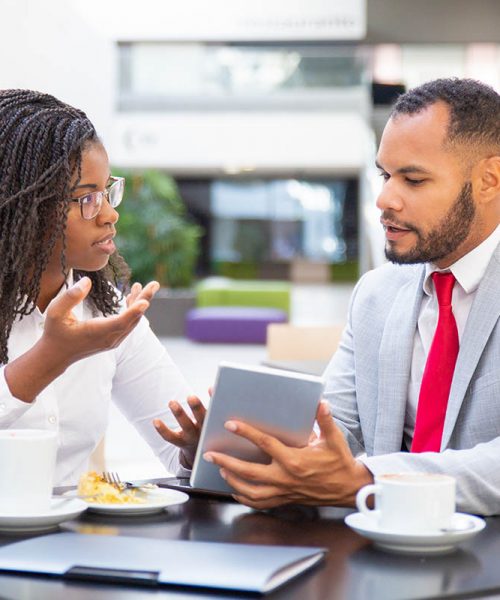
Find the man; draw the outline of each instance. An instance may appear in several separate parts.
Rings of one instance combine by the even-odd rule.
[[[500,512],[500,116],[500,96],[490,88],[473,80],[441,79],[421,86],[399,97],[384,131],[376,161],[385,183],[377,202],[386,236],[386,257],[392,262],[366,274],[355,288],[342,341],[326,372],[327,382],[325,397],[316,414],[321,434],[305,448],[293,449],[243,423],[230,420],[227,429],[254,442],[273,458],[269,466],[250,463],[210,451],[204,458],[217,464],[240,502],[256,508],[267,508],[290,502],[309,504],[353,506],[357,491],[380,473],[409,471],[442,472],[456,476],[458,509],[486,515]]]

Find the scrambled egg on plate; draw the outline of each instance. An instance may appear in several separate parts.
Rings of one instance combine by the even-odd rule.
[[[91,472],[84,473],[80,478],[77,492],[79,497],[83,497],[88,502],[102,504],[142,504],[146,502],[145,497],[137,497],[135,489],[130,489],[120,490],[115,486],[106,482],[102,476],[92,470]]]

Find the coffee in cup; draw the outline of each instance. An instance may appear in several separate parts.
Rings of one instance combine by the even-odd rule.
[[[454,478],[445,474],[415,473],[407,473],[385,474],[375,476],[375,483],[361,488],[356,497],[356,503],[358,510],[374,522],[380,530],[402,533],[435,533],[443,529],[450,528],[455,509],[455,496],[456,482]],[[367,500],[370,495],[375,495],[375,510],[371,510],[367,505]]]
[[[57,432],[43,430],[29,429],[9,429],[0,431],[0,515],[34,515],[49,512],[52,492],[56,459],[57,443]]]

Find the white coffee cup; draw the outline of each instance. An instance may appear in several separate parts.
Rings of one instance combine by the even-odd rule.
[[[379,475],[375,477],[375,483],[361,488],[356,497],[356,503],[358,510],[372,520],[380,530],[402,533],[434,533],[444,529],[450,528],[455,509],[455,496],[456,482],[453,477],[441,474],[419,473],[397,473]],[[375,510],[371,510],[366,504],[368,497],[375,494]]]
[[[8,429],[0,431],[0,515],[10,514],[21,515],[41,514],[49,511],[52,492],[56,459],[57,443],[57,432],[43,430],[29,429]]]

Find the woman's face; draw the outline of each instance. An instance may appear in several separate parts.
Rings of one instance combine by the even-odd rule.
[[[99,270],[107,265],[110,255],[116,251],[113,239],[116,233],[115,226],[119,216],[116,210],[104,198],[100,211],[96,217],[90,220],[82,219],[79,202],[70,202],[70,205],[65,233],[66,239],[65,255],[67,267],[90,272]],[[80,180],[72,195],[75,199],[96,191],[103,191],[106,187],[110,176],[108,156],[103,146],[99,143],[95,143],[87,148],[82,154],[81,171]],[[59,241],[56,245],[50,262],[60,270],[60,259],[63,241]]]

